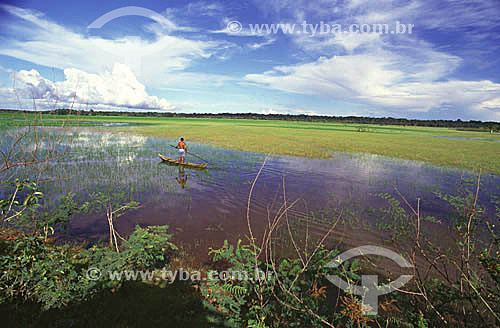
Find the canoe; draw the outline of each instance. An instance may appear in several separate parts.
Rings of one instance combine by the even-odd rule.
[[[166,156],[159,154],[158,155],[162,160],[163,161],[171,164],[184,166],[187,167],[202,168],[206,168],[208,164],[207,163],[199,164],[187,162],[182,163],[174,159],[166,157]]]

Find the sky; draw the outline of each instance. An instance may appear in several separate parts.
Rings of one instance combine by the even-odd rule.
[[[500,121],[500,0],[353,0],[147,1],[112,0],[108,1],[49,1],[0,1],[0,108],[45,110],[66,107],[88,110],[167,111],[182,113],[272,113],[345,116],[393,117],[401,118]]]

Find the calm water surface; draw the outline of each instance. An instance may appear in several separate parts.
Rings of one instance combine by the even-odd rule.
[[[245,236],[247,232],[245,217],[250,186],[265,158],[265,154],[232,151],[216,147],[188,142],[188,150],[212,162],[207,170],[183,168],[162,163],[157,154],[176,157],[176,150],[168,146],[176,142],[167,139],[101,132],[91,128],[74,128],[70,130],[48,129],[52,135],[72,136],[61,141],[60,147],[69,146],[70,150],[64,159],[46,166],[38,176],[47,199],[56,199],[71,192],[83,201],[91,192],[120,193],[122,198],[138,200],[142,206],[117,219],[115,226],[123,234],[130,232],[135,225],[147,225],[168,224],[177,241],[188,243],[205,254],[208,247],[220,245],[224,239],[234,240]],[[300,200],[290,214],[292,218],[301,218],[313,214],[322,216],[322,221],[310,227],[312,231],[323,232],[341,210],[345,219],[376,220],[373,210],[387,205],[377,194],[382,193],[396,194],[396,187],[412,204],[421,197],[423,213],[443,217],[451,208],[433,192],[457,194],[462,179],[475,179],[474,173],[462,170],[438,167],[420,162],[399,160],[374,155],[334,153],[332,159],[325,160],[283,156],[270,156],[255,187],[251,210],[252,223],[258,232],[266,226],[268,214],[272,215],[283,202],[283,182],[286,189],[286,201]],[[72,239],[93,240],[106,237],[108,227],[105,215],[78,216],[71,224],[67,233]],[[485,209],[488,217],[494,218],[494,201],[500,198],[500,176],[487,174],[482,176],[480,203]],[[355,245],[361,238],[365,243],[367,238],[352,232],[336,234],[337,238],[345,238]],[[2,131],[2,148],[8,144],[8,135]],[[202,162],[197,157],[188,157],[189,162]],[[23,173],[34,175],[35,171],[31,170]]]

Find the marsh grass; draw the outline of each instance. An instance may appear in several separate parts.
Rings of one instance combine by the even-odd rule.
[[[500,151],[500,142],[487,140],[500,140],[500,134],[491,134],[485,131],[459,131],[455,129],[441,128],[364,125],[360,128],[359,124],[314,123],[304,122],[245,120],[181,118],[152,118],[94,116],[84,118],[89,122],[119,122],[140,123],[145,125],[128,127],[116,127],[112,130],[130,133],[136,133],[146,136],[155,136],[176,139],[183,136],[188,140],[236,150],[317,158],[331,158],[334,152],[368,153],[403,159],[416,160],[439,165],[476,170],[481,169],[494,173],[500,173],[500,162],[498,158]],[[439,137],[456,137],[481,139],[483,140],[457,140],[438,138]],[[12,118],[14,114],[0,113],[0,123],[2,117]],[[53,120],[63,119],[64,116],[51,115]]]

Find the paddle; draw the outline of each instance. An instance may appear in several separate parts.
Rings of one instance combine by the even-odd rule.
[[[189,154],[194,156],[208,163],[209,163],[211,162],[191,152],[188,152],[186,149],[186,153],[190,153]],[[174,148],[178,149],[177,147],[173,145],[168,145]]]

